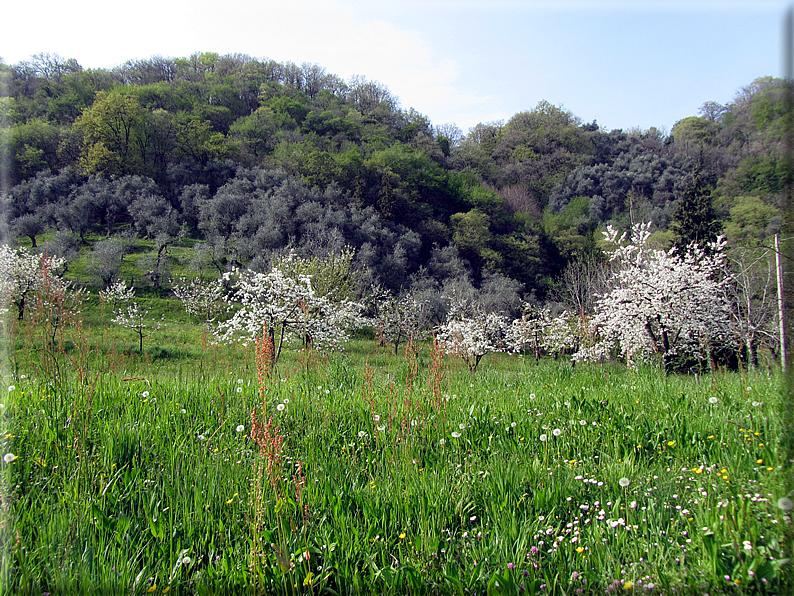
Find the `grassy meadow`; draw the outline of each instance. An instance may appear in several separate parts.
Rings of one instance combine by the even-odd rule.
[[[662,376],[657,370],[571,364],[502,355],[487,355],[474,377],[463,365],[423,344],[417,352],[394,352],[362,337],[332,357],[291,351],[270,369],[265,351],[252,346],[217,346],[172,302],[154,298],[141,300],[167,315],[167,327],[146,339],[142,355],[131,332],[115,327],[94,297],[81,324],[62,331],[56,346],[40,327],[14,322],[2,389],[2,592],[12,594],[780,594],[794,592],[790,560],[792,544],[790,467],[785,460],[779,377],[770,372],[722,372],[709,376]]]

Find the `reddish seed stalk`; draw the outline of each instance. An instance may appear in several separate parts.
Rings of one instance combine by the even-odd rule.
[[[257,415],[256,407],[253,407],[251,415],[251,437],[260,448],[260,456],[266,461],[266,474],[278,498],[278,482],[280,478],[281,461],[281,457],[283,450],[284,437],[280,435],[280,427],[273,425],[273,417],[269,418],[266,423],[262,424]]]
[[[260,402],[264,405],[265,398],[267,387],[273,367],[275,354],[274,345],[272,338],[268,332],[267,325],[265,324],[261,338],[256,338],[256,346],[255,357],[257,369],[257,375],[259,387],[259,392]]]

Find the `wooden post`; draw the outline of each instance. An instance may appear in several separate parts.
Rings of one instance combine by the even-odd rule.
[[[781,357],[781,367],[783,371],[788,370],[787,346],[786,339],[785,316],[785,307],[783,281],[783,272],[779,234],[775,234],[775,241],[776,276],[777,284],[778,307],[779,331],[779,337]]]

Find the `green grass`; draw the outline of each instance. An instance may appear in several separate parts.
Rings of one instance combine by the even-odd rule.
[[[427,381],[432,358],[425,346],[413,370],[403,353],[397,357],[366,339],[352,342],[345,353],[326,358],[288,353],[274,371],[261,405],[253,347],[215,346],[189,318],[171,310],[169,301],[150,297],[156,311],[167,312],[168,327],[147,340],[140,355],[132,333],[113,327],[97,303],[85,310],[86,343],[73,334],[70,348],[56,353],[57,368],[48,362],[34,330],[18,329],[2,409],[2,452],[15,458],[2,466],[5,496],[3,591],[15,594],[415,593],[490,594],[504,593],[781,594],[791,592],[791,521],[776,503],[793,489],[783,454],[779,383],[774,375],[721,372],[707,377],[663,376],[653,369],[583,366],[502,355],[485,358],[475,378],[457,361],[445,360],[443,391],[434,395]],[[253,407],[272,418],[284,449],[269,471],[251,434]]]

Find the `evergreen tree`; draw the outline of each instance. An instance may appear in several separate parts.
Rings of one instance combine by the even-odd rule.
[[[675,234],[674,244],[679,251],[685,251],[693,242],[708,252],[710,243],[716,240],[722,228],[722,224],[719,220],[712,204],[710,189],[702,182],[700,174],[701,167],[699,163],[693,172],[691,181],[685,188],[674,213],[674,217],[671,228]]]

